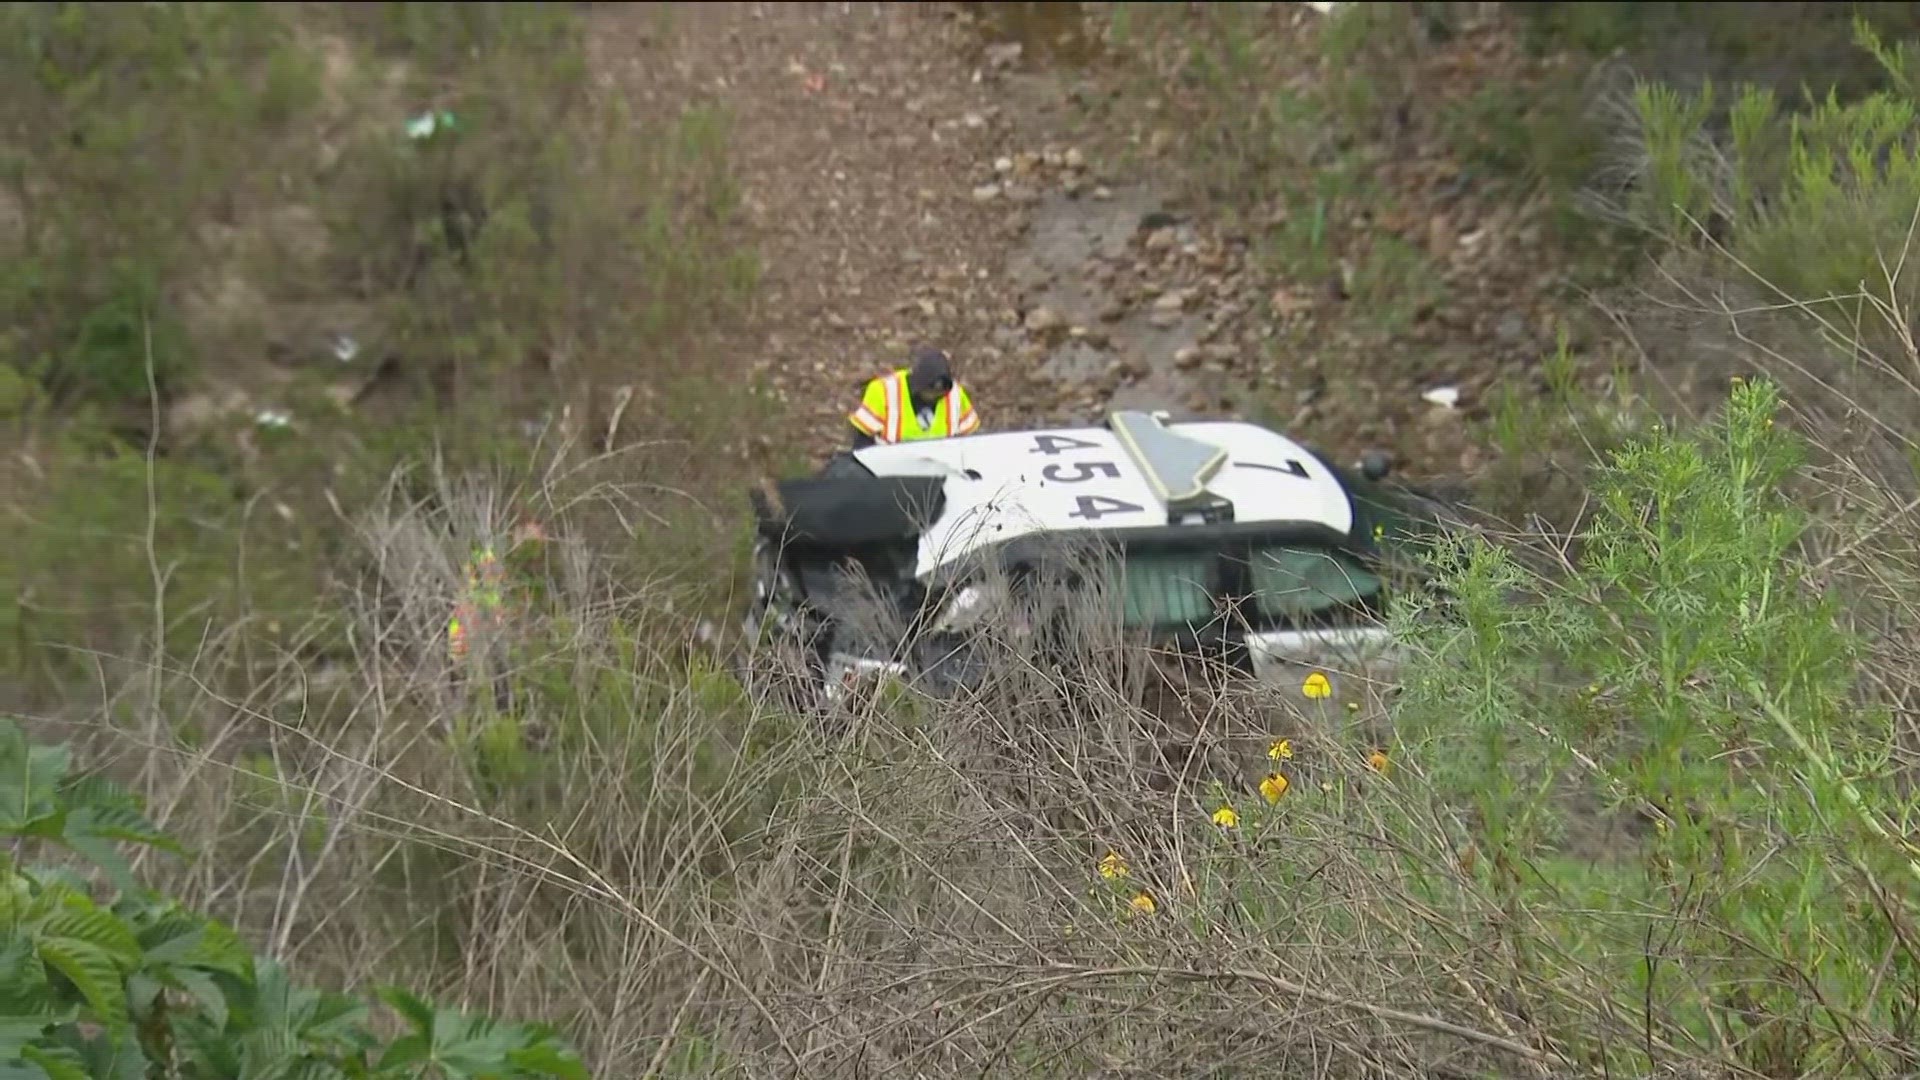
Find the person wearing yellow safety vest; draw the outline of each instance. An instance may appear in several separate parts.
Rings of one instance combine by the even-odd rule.
[[[484,545],[474,552],[465,567],[466,589],[455,605],[447,627],[450,658],[458,661],[468,656],[470,636],[477,631],[483,632],[497,629],[507,617],[525,606],[525,599],[509,580],[507,570],[490,545]],[[510,554],[518,553],[544,541],[545,533],[536,522],[524,522],[514,533]]]
[[[966,390],[953,378],[949,358],[943,351],[924,345],[913,350],[909,366],[869,381],[860,406],[848,415],[855,432],[853,446],[856,450],[870,445],[969,435],[981,426]]]
[[[455,605],[448,626],[449,651],[452,658],[457,660],[465,657],[469,649],[469,635],[477,630],[491,629],[498,623],[504,602],[505,575],[497,557],[490,545],[477,550],[465,565],[466,589]]]

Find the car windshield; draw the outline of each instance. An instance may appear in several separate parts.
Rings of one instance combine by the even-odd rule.
[[[1316,547],[1272,545],[1257,549],[1252,560],[1252,584],[1261,613],[1267,617],[1296,620],[1316,615],[1338,607],[1363,604],[1378,595],[1382,587],[1381,579],[1360,566],[1357,562],[1335,551]]]

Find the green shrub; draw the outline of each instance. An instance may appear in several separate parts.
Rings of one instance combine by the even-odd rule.
[[[13,420],[29,412],[37,402],[39,395],[35,386],[18,368],[9,363],[0,363],[0,420]]]
[[[26,220],[0,286],[7,323],[25,330],[19,347],[62,400],[92,400],[144,421],[147,412],[146,343],[151,330],[156,373],[164,391],[194,362],[177,311],[208,249],[204,217],[274,177],[279,135],[318,95],[314,65],[295,46],[283,11],[264,5],[159,3],[114,5],[22,2],[0,12],[0,69],[8,74],[0,118],[14,138],[7,179]]]
[[[1560,76],[1538,87],[1521,87],[1491,82],[1464,98],[1447,104],[1446,126],[1455,144],[1470,161],[1498,174],[1518,175],[1569,189],[1588,181],[1602,149],[1600,129],[1585,111],[1588,104],[1586,88],[1569,76]]]
[[[61,1080],[159,1075],[216,1078],[411,1078],[425,1075],[493,1080],[546,1077],[586,1080],[588,1073],[576,1055],[544,1027],[505,1024],[429,1005],[401,988],[382,989],[379,996],[402,1024],[403,1034],[388,1039],[375,1034],[366,1005],[348,996],[296,986],[273,960],[254,957],[232,930],[134,884],[113,845],[127,843],[180,850],[147,822],[135,801],[100,779],[70,776],[70,755],[64,746],[31,746],[16,724],[0,721],[0,833],[13,843],[32,842],[66,848],[104,863],[117,882],[105,900],[71,871],[0,856],[0,923],[6,928],[0,955],[0,1064],[9,1076]]]
[[[1920,16],[1909,3],[1744,2],[1707,4],[1666,2],[1577,2],[1508,4],[1531,45],[1542,51],[1571,51],[1588,59],[1619,58],[1643,77],[1692,91],[1705,81],[1758,83],[1781,93],[1792,93],[1805,86],[1834,89],[1845,99],[1886,88],[1885,71],[1848,47],[1855,20],[1866,20],[1879,35],[1903,39],[1920,29]]]
[[[617,101],[592,101],[587,93],[582,22],[574,12],[543,5],[390,4],[346,15],[350,27],[376,48],[406,54],[415,65],[406,91],[454,122],[424,138],[407,138],[402,115],[366,129],[344,150],[325,210],[336,240],[329,279],[380,307],[401,376],[428,394],[443,395],[463,416],[488,395],[521,407],[555,396],[544,372],[558,373],[587,400],[608,398],[619,383],[645,380],[669,429],[655,435],[711,435],[715,426],[732,430],[733,395],[714,395],[712,380],[666,360],[682,334],[728,312],[753,287],[758,273],[733,233],[737,196],[726,166],[728,127],[723,112],[697,105],[676,116],[634,117]]]
[[[1479,881],[1527,922],[1501,936],[1525,966],[1565,985],[1567,1036],[1591,1022],[1573,984],[1604,992],[1611,1008],[1651,1011],[1649,1034],[1680,1046],[1723,1041],[1739,1066],[1770,1075],[1913,1069],[1912,987],[1920,959],[1896,943],[1920,889],[1920,862],[1900,835],[1908,808],[1891,756],[1896,736],[1888,711],[1863,701],[1854,684],[1866,643],[1841,622],[1839,601],[1808,582],[1799,553],[1814,520],[1786,494],[1804,451],[1774,420],[1781,403],[1769,383],[1737,387],[1725,418],[1694,436],[1663,431],[1627,443],[1595,477],[1596,510],[1564,581],[1538,581],[1499,547],[1470,541],[1446,580],[1454,601],[1442,618],[1407,630],[1431,649],[1395,715],[1399,735],[1445,797],[1465,809],[1467,839],[1484,854]],[[1625,1050],[1590,1046],[1595,1062],[1630,1069]],[[1608,820],[1633,840],[1601,844]]]
[[[41,379],[56,396],[119,403],[141,402],[155,392],[164,397],[174,390],[191,363],[191,348],[177,319],[166,306],[159,285],[148,268],[129,267],[107,284],[103,299],[80,318],[71,343],[56,356]]]
[[[1709,233],[1719,236],[1755,282],[1773,295],[1811,303],[1870,294],[1895,311],[1910,310],[1915,299],[1912,274],[1894,274],[1920,192],[1920,147],[1913,144],[1916,102],[1903,74],[1909,62],[1904,49],[1888,49],[1864,20],[1856,25],[1861,47],[1879,60],[1895,88],[1844,101],[1833,90],[1788,113],[1772,89],[1747,85],[1724,97],[1710,85],[1690,94],[1646,83],[1635,92],[1635,104],[1645,161],[1627,209],[1641,223],[1684,247],[1706,246]]]

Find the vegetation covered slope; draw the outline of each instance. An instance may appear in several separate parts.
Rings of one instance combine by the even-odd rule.
[[[8,703],[32,738],[6,741],[8,834],[110,856],[113,841],[180,841],[86,880],[11,857],[5,1062],[26,1076],[113,1075],[115,1047],[199,1076],[277,1075],[231,1048],[359,1075],[486,1075],[719,1076],[936,1075],[1899,1075],[1914,1071],[1920,857],[1912,838],[1914,582],[1909,244],[1919,203],[1910,31],[1885,4],[1819,16],[1782,42],[1702,5],[1353,6],[1327,20],[1300,5],[1081,5],[1120,90],[1081,98],[1089,143],[1191,183],[1190,215],[1234,229],[1285,285],[1270,317],[1274,369],[1358,370],[1341,357],[1531,349],[1499,332],[1506,311],[1553,315],[1561,348],[1504,360],[1465,419],[1487,449],[1480,496],[1519,521],[1436,552],[1451,602],[1395,613],[1413,659],[1389,685],[1334,671],[1356,712],[1298,687],[1209,686],[1155,708],[1151,660],[1090,629],[1078,669],[1044,670],[1009,636],[980,696],[932,703],[904,687],[845,716],[783,712],[771,665],[736,676],[698,645],[701,619],[724,610],[735,528],[706,496],[745,483],[740,447],[782,414],[708,331],[767,303],[738,215],[746,206],[724,111],[712,101],[609,93],[617,69],[692,65],[663,47],[694,22],[795,83],[932,96],[912,66],[816,71],[795,58],[815,15],[698,6],[21,4],[7,7],[6,335],[0,389],[10,555],[0,566]],[[1709,72],[1768,84],[1711,90],[1663,51],[1679,25],[1733,58]],[[871,16],[927,33],[945,16],[915,7]],[[372,1014],[334,992],[400,984]],[[148,825],[98,783],[109,777],[138,793]],[[64,744],[89,780],[63,785]]]

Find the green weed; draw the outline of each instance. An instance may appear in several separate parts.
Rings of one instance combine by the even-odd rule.
[[[278,962],[256,956],[230,928],[136,884],[118,845],[145,845],[177,854],[181,848],[148,821],[138,803],[105,780],[70,774],[71,755],[64,745],[30,745],[16,724],[0,720],[0,793],[9,808],[0,829],[10,842],[67,849],[108,870],[115,884],[105,901],[69,868],[0,860],[7,901],[0,908],[5,934],[0,986],[4,986],[8,1022],[0,1043],[0,1063],[18,1076],[63,1080],[169,1073],[287,1078],[324,1074],[398,1078],[422,1075],[583,1080],[589,1075],[577,1056],[543,1027],[505,1024],[430,1005],[398,986],[381,990],[380,997],[403,1024],[403,1034],[388,1039],[375,1035],[365,1004],[343,995],[294,986]]]

